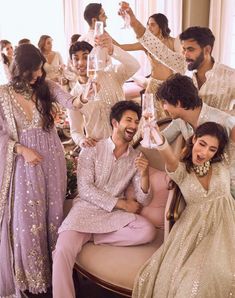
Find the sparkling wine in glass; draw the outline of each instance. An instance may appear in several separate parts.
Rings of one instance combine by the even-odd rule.
[[[103,34],[104,32],[103,22],[100,21],[96,21],[94,31],[94,36],[99,36]]]
[[[101,46],[97,46],[94,48],[95,54],[96,52],[97,62],[97,70],[104,70],[106,66],[107,55],[107,49],[105,48],[99,47]],[[94,31],[94,36],[97,37],[98,37],[104,33],[104,27],[103,22],[100,21],[96,21]]]
[[[146,122],[147,121],[151,121],[155,118],[154,115],[154,103],[153,94],[149,93],[144,93],[142,99],[142,114]]]
[[[122,1],[119,3],[120,7],[120,14],[122,17],[124,21],[124,23],[123,27],[120,28],[122,29],[129,29],[130,27],[130,17],[128,13],[126,11],[129,7],[129,3],[125,2],[126,1]]]
[[[97,64],[97,57],[95,52],[93,51],[91,51],[87,58],[87,74],[88,78],[89,78],[87,83],[86,86],[84,93],[84,98],[87,98],[89,90],[90,90],[91,87],[91,85],[94,91],[96,97],[97,90],[96,89],[96,82]]]

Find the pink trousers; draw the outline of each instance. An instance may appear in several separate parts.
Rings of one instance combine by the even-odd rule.
[[[138,245],[150,242],[156,237],[156,229],[151,223],[142,216],[136,215],[136,220],[130,223],[126,226],[117,231],[111,232],[112,233],[96,234],[82,233],[75,231],[65,231],[59,234],[56,247],[53,253],[53,275],[52,279],[53,291],[53,298],[76,298],[72,275],[73,266],[74,266],[77,255],[81,250],[83,245],[90,240],[93,239],[95,244],[107,244],[119,246],[125,246]]]

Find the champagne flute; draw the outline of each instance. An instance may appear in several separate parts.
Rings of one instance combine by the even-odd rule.
[[[94,36],[99,36],[103,34],[104,32],[103,22],[100,21],[96,21],[94,31]]]
[[[107,54],[108,56],[107,49],[105,48],[103,48],[97,45],[94,50],[96,52],[97,60],[97,70],[104,70],[106,66]],[[96,21],[94,31],[94,36],[97,37],[101,36],[104,32],[104,27],[103,22],[100,21]]]
[[[91,85],[92,85],[95,95],[96,97],[97,92],[95,82],[96,82],[97,64],[97,60],[96,53],[93,51],[91,51],[89,55],[87,57],[87,76],[89,77],[84,93],[84,98],[86,98],[90,89]]]
[[[142,147],[151,148],[156,148],[159,144],[163,143],[162,142],[161,138],[158,133],[155,129],[153,121],[156,120],[155,115],[154,101],[153,94],[148,93],[144,93],[142,99],[142,113],[144,121],[144,132],[143,141],[140,143],[144,146]]]
[[[124,26],[120,28],[123,29],[129,29],[130,27],[130,17],[126,11],[126,9],[130,8],[129,7],[129,3],[125,2],[126,1],[122,1],[118,4],[121,6],[120,9],[120,14],[124,20]]]
[[[153,94],[149,93],[146,93],[142,95],[142,114],[145,120],[150,122],[151,121],[154,119],[154,105]]]

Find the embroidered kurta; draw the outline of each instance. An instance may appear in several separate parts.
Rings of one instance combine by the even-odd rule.
[[[129,54],[118,47],[114,45],[114,51],[112,57],[122,63],[116,66],[111,65],[104,71],[99,71],[97,74],[97,81],[101,87],[94,101],[90,100],[87,104],[84,104],[82,108],[78,110],[72,110],[68,111],[71,133],[71,135],[75,143],[78,144],[85,138],[84,131],[84,127],[86,132],[86,137],[91,137],[98,140],[100,139],[110,137],[112,130],[109,121],[109,116],[111,108],[117,101],[125,100],[124,92],[122,87],[126,80],[130,78],[139,68],[139,64],[136,59]],[[78,97],[83,91],[84,86],[82,86],[78,81],[71,92],[71,94]]]
[[[15,294],[19,295],[19,291],[28,290],[33,293],[46,292],[47,288],[51,286],[51,254],[57,238],[57,230],[62,221],[63,213],[63,205],[66,189],[66,168],[63,149],[55,128],[47,132],[42,129],[41,117],[36,108],[33,109],[33,116],[30,120],[17,100],[16,95],[11,85],[2,85],[0,89],[0,151],[2,158],[0,169],[0,252],[1,259],[0,264],[0,297],[11,297]],[[42,156],[43,160],[36,166],[26,164],[22,155],[14,155],[13,150],[16,141],[29,148],[34,149]],[[67,108],[72,108],[72,96],[64,91],[55,83],[48,81],[50,92],[54,99]]]
[[[206,191],[199,181],[194,172],[187,173],[184,164],[180,163],[176,171],[168,174],[179,186],[187,204],[185,209],[171,231],[168,237],[164,243],[146,263],[141,269],[136,279],[132,297],[137,298],[191,298],[195,297],[200,298],[210,298],[214,297],[218,298],[233,297],[235,294],[235,257],[234,253],[235,247],[235,203],[230,194],[229,172],[227,165],[220,163],[212,164],[212,174],[209,189]]]
[[[235,70],[225,65],[218,63],[214,63],[213,68],[206,72],[206,81],[199,90],[199,95],[205,103],[213,107],[223,110],[229,110],[231,100],[235,98]],[[139,38],[139,42],[158,60],[174,71],[172,72],[178,73],[185,74],[187,68],[187,64],[184,57],[178,53],[171,50],[166,46],[155,36],[148,30],[146,30],[143,36]],[[195,71],[194,70],[191,74],[194,84],[198,88]]]
[[[89,148],[84,148],[81,152],[79,156],[77,176],[78,184],[78,196],[72,208],[59,230],[59,232],[66,230],[72,230],[89,233],[106,233],[118,230],[126,225],[135,220],[135,214],[116,209],[115,208],[118,198],[124,198],[127,186],[131,183],[133,184],[137,201],[144,205],[149,204],[150,196],[142,192],[140,181],[140,174],[133,164],[139,152],[129,146],[127,152],[123,154],[120,158],[116,159],[113,153],[115,146],[111,139],[112,138],[108,138],[97,143],[95,147]]]

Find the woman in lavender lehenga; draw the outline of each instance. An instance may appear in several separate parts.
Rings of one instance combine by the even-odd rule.
[[[63,204],[66,188],[66,169],[63,149],[54,127],[53,114],[53,107],[55,102],[59,102],[64,107],[71,108],[77,104],[78,100],[72,97],[53,82],[45,80],[45,73],[43,66],[45,59],[37,48],[29,44],[25,44],[17,47],[12,67],[11,80],[9,84],[0,86],[0,151],[1,155],[0,172],[0,275],[0,297],[20,297],[23,292],[27,291],[36,294],[46,292],[51,285],[51,253],[56,242],[57,230],[62,220]]]

